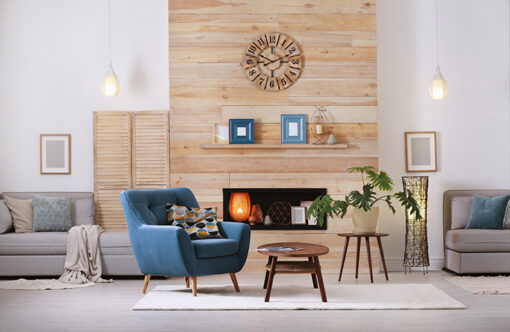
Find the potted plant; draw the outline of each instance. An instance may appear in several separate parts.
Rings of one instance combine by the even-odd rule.
[[[374,190],[378,190],[381,192],[391,192],[393,189],[393,181],[386,172],[382,171],[378,172],[371,166],[365,166],[363,167],[353,167],[348,169],[349,173],[359,172],[361,174],[362,186],[362,192],[356,190],[352,191],[342,200],[334,200],[328,194],[317,197],[311,205],[307,213],[307,218],[316,217],[319,227],[323,227],[324,221],[327,216],[334,217],[335,215],[343,218],[346,214],[349,206],[353,207],[352,216],[355,233],[374,233],[376,230],[379,211],[379,206],[374,206],[378,201],[385,202],[388,206],[394,215],[396,212],[391,199],[396,199],[405,209],[410,209],[410,213],[416,215],[417,220],[422,219],[418,204],[410,191],[403,191],[390,194],[380,194],[379,197]]]

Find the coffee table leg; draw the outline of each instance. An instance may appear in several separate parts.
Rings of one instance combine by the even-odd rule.
[[[322,273],[321,272],[321,268],[318,256],[314,256],[313,258],[315,265],[315,272],[319,286],[322,302],[327,302],[326,292],[325,289],[323,281]]]
[[[272,285],[275,273],[275,270],[277,261],[277,257],[276,256],[272,258],[271,265],[269,273],[268,281],[267,286],[265,298],[264,302],[269,302]]]
[[[369,240],[369,236],[365,237],[366,246],[368,258],[369,267],[371,283],[373,283],[372,263],[371,258],[370,245]]]
[[[384,270],[386,280],[388,281],[389,280],[386,266],[385,261],[382,244],[380,236],[377,236],[377,240],[382,262]]]
[[[318,288],[316,277],[317,276],[313,273],[311,274],[313,285],[313,286],[315,289]],[[308,257],[308,261],[313,263],[313,259],[312,257]]]
[[[338,281],[341,281],[342,274],[346,258],[347,250],[348,250],[348,246],[350,238],[350,237],[347,236],[345,239],[345,241],[343,255],[341,264],[340,269]]]
[[[263,287],[263,289],[266,289],[267,287],[268,279],[269,275],[269,271],[266,269],[265,277]],[[272,261],[272,256],[269,256],[268,259],[268,263],[266,264],[270,265]]]
[[[356,260],[355,278],[356,279],[358,278],[359,262],[360,251],[361,237],[358,236],[357,239],[357,243]]]

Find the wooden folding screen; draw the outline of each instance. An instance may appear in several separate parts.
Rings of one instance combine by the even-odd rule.
[[[150,111],[144,112],[96,111],[94,115],[94,188],[96,212],[96,223],[106,229],[122,229],[126,228],[124,217],[121,209],[119,196],[121,191],[134,188],[162,188],[170,186],[169,153],[169,115],[167,111]]]

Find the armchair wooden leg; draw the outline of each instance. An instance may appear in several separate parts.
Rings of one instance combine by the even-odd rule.
[[[230,273],[230,276],[233,283],[234,287],[236,291],[236,292],[240,292],[240,289],[238,284],[237,279],[234,273]]]
[[[189,277],[185,277],[185,282],[186,288],[190,288],[190,286]]]
[[[191,277],[192,281],[192,288],[193,296],[197,296],[197,277]]]
[[[151,277],[151,276],[152,275],[148,274],[146,275],[145,275],[142,291],[142,293],[146,294],[146,290],[148,286],[149,281]]]

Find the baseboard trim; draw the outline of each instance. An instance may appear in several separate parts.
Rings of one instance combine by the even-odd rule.
[[[396,259],[398,258],[393,259],[389,258],[391,259],[386,259],[386,263],[388,271],[393,272],[403,272],[404,270],[403,263],[403,259]],[[430,261],[430,265],[428,268],[429,271],[434,270],[442,270],[444,266],[444,262],[443,258],[431,258]],[[410,269],[413,271],[421,271],[424,269],[421,267],[414,267]],[[383,268],[381,262],[380,265],[380,271],[383,271]]]

